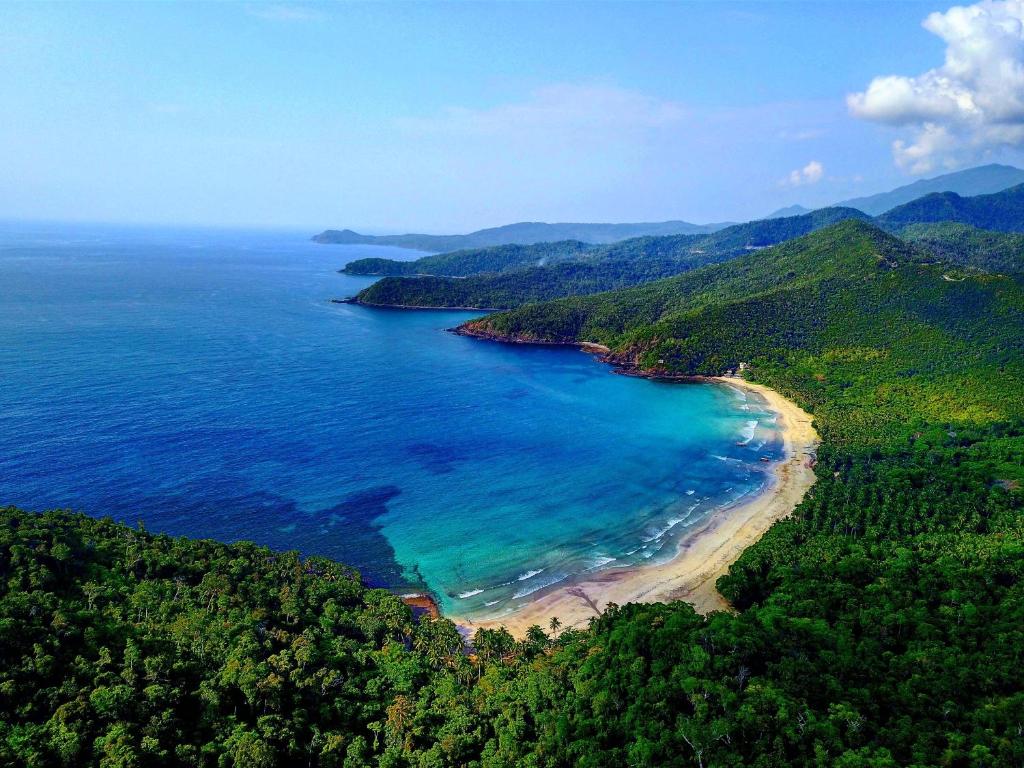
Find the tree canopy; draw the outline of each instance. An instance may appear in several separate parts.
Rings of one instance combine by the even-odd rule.
[[[812,413],[821,438],[814,486],[794,512],[744,553],[717,585],[736,610],[700,616],[687,604],[611,606],[586,629],[534,627],[519,641],[503,629],[477,631],[469,654],[451,621],[413,618],[397,596],[364,586],[356,572],[339,564],[255,546],[171,538],[80,515],[0,510],[0,764],[33,766],[510,766],[711,766],[974,767],[1024,765],[1024,290],[1018,278],[950,262],[861,221],[846,221],[784,244],[641,286],[529,306],[473,321],[467,331],[512,339],[607,343],[611,362],[654,374],[720,373],[746,361],[751,378],[775,388]]]

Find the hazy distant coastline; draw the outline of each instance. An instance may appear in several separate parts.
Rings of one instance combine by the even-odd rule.
[[[310,238],[315,242],[323,244],[343,244],[386,245],[403,248],[434,252],[444,252],[464,249],[513,244],[530,244],[563,240],[576,240],[593,244],[604,244],[636,237],[687,234],[707,234],[729,226],[731,222],[700,225],[682,221],[667,221],[650,223],[560,223],[522,222],[455,235],[402,234],[377,236],[360,234],[350,229],[324,231]]]

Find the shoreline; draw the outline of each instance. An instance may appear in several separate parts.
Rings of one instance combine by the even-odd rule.
[[[432,306],[410,305],[380,304],[358,300],[355,296],[343,299],[330,299],[329,302],[333,304],[349,304],[349,305],[370,307],[376,309],[413,310],[454,311],[469,311],[492,312],[506,311],[497,308],[449,306],[442,307]]]
[[[819,440],[810,415],[775,391],[737,377],[664,377],[620,369],[615,372],[661,379],[712,381],[757,393],[764,399],[768,408],[778,415],[778,426],[783,442],[784,458],[772,465],[772,480],[767,488],[755,497],[717,510],[706,518],[700,526],[680,542],[676,555],[666,563],[608,569],[545,592],[508,615],[493,619],[479,620],[453,615],[447,617],[471,634],[478,629],[504,627],[520,639],[533,624],[547,627],[551,617],[558,617],[563,627],[585,628],[590,620],[610,603],[687,601],[700,613],[732,609],[715,587],[716,581],[745,550],[761,538],[771,525],[791,514],[815,481],[814,458]],[[601,345],[574,344],[587,352],[602,353]]]

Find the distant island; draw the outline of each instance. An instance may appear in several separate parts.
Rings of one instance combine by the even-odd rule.
[[[574,240],[592,244],[605,244],[636,237],[710,233],[728,226],[730,222],[700,225],[682,221],[668,221],[651,223],[561,223],[521,222],[459,235],[406,234],[373,236],[360,234],[349,229],[324,231],[312,238],[316,243],[349,245],[356,244],[381,245],[440,253],[463,249],[515,244],[523,245],[564,240]]]

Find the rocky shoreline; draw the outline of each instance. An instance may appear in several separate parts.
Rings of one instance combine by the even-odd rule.
[[[418,621],[425,616],[434,619],[438,618],[441,614],[439,606],[436,600],[430,594],[422,593],[414,593],[410,594],[401,595],[402,602],[411,609],[414,619]]]
[[[413,310],[458,311],[470,311],[491,312],[504,311],[497,308],[450,306],[439,307],[435,306],[419,305],[410,305],[380,304],[361,300],[354,296],[342,299],[329,299],[330,303],[335,304],[346,304],[362,306],[378,309]]]
[[[641,368],[636,361],[625,355],[613,353],[608,346],[594,342],[580,342],[569,340],[547,340],[527,337],[513,336],[470,328],[468,323],[448,330],[453,334],[505,344],[574,348],[595,355],[599,361],[610,365],[616,374],[657,381],[674,382],[703,382],[727,378],[738,377],[737,373],[731,370],[717,376],[672,373],[667,371],[653,370]],[[741,363],[740,370],[746,366]]]
[[[542,346],[567,347],[583,349],[587,347],[594,348],[610,352],[609,348],[603,345],[587,342],[548,340],[536,338],[510,336],[487,331],[472,329],[468,323],[448,329],[449,332],[459,336],[463,336],[507,344]]]

